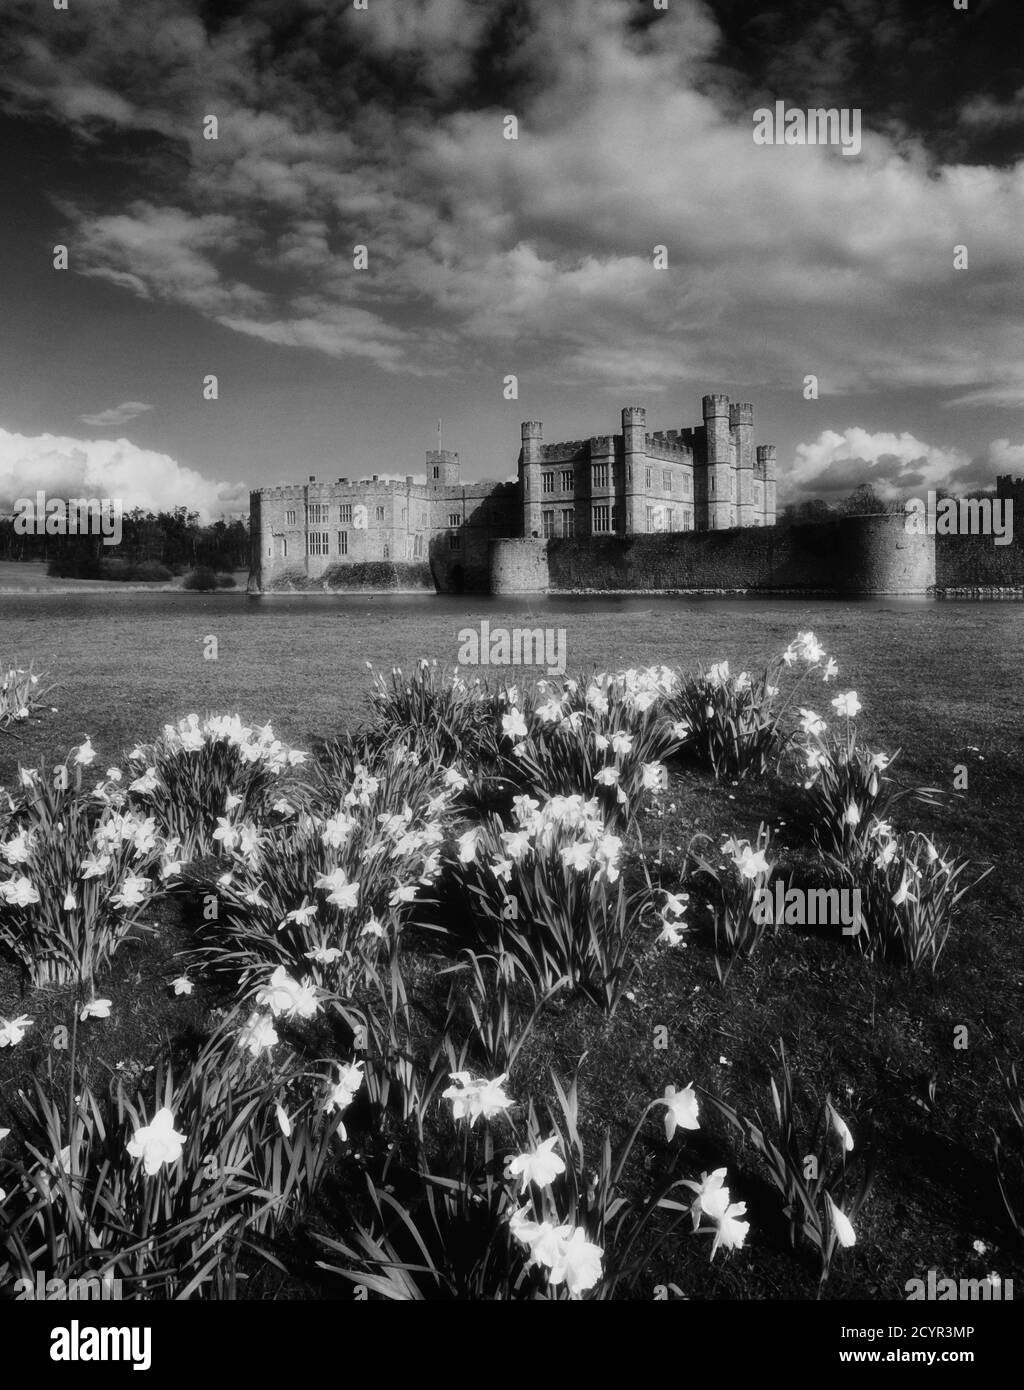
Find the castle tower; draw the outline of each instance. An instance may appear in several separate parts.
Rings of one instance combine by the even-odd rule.
[[[624,469],[624,529],[626,534],[638,534],[646,531],[646,503],[647,493],[645,476],[647,464],[646,439],[646,410],[642,406],[625,407],[621,413],[622,426]]]
[[[763,445],[756,448],[756,475],[763,479],[764,504],[762,525],[775,526],[776,518],[776,481],[777,451],[775,445]]]
[[[723,394],[704,395],[702,402],[706,436],[707,460],[706,474],[707,522],[708,529],[724,529],[733,525],[733,504],[729,497],[733,468],[729,397]]]
[[[433,487],[456,486],[460,481],[459,453],[446,450],[426,452],[426,476],[428,485]]]
[[[753,525],[753,482],[755,458],[753,405],[749,403],[733,403],[729,410],[730,428],[735,449],[736,469],[736,492],[733,524],[740,527]]]
[[[521,427],[522,448],[520,457],[519,472],[523,506],[524,538],[535,536],[539,537],[543,534],[542,519],[542,476],[543,427],[540,421],[524,421]]]

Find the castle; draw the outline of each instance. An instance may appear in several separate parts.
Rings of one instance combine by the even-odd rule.
[[[753,406],[713,393],[703,397],[703,425],[648,434],[645,409],[635,406],[621,410],[621,433],[545,445],[540,421],[523,422],[516,482],[461,481],[458,453],[438,450],[426,454],[426,482],[370,478],[282,485],[255,490],[250,494],[251,589],[256,592],[322,578],[335,566],[389,561],[426,566],[438,591],[489,590],[491,542],[509,538],[540,539],[628,536],[657,532],[704,531],[775,525],[776,449],[770,445],[755,445]]]

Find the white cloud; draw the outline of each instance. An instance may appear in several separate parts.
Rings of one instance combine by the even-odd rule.
[[[872,432],[856,426],[841,431],[824,430],[815,441],[798,444],[790,468],[779,468],[780,491],[789,496],[842,496],[866,482],[882,497],[888,499],[935,490],[958,492],[992,486],[998,474],[1024,469],[1024,445],[1013,444],[1007,439],[993,440],[982,454],[973,457],[960,448],[930,444],[909,433]]]
[[[33,437],[16,434],[0,428],[0,508],[10,512],[17,498],[33,498],[39,489],[54,497],[94,497],[119,501],[125,511],[138,507],[150,511],[171,510],[184,503],[206,521],[248,510],[248,490],[245,484],[212,481],[166,455],[139,448],[125,439],[85,440],[47,434]]]
[[[161,132],[174,142],[166,206],[139,202],[112,214],[70,209],[77,269],[135,293],[185,305],[237,332],[411,374],[464,371],[467,364],[622,389],[670,387],[682,377],[794,391],[813,372],[830,395],[928,388],[970,405],[1019,405],[1024,285],[1019,272],[1019,229],[1024,221],[1024,162],[1010,168],[937,163],[912,133],[866,127],[858,160],[824,147],[756,147],[752,111],[781,92],[745,97],[720,57],[720,32],[705,4],[675,2],[646,29],[634,29],[624,0],[521,0],[500,55],[518,100],[519,140],[502,139],[503,108],[460,99],[459,84],[473,80],[495,13],[485,0],[375,0],[365,13],[324,0],[301,6],[305,54],[285,43],[269,64],[270,8],[258,5],[207,33],[185,0],[137,0],[115,27],[67,13],[77,44],[55,55],[53,35],[25,7],[19,56],[10,85],[16,110],[44,107],[86,134],[101,125]],[[321,45],[371,74],[358,93],[309,57]],[[964,123],[989,124],[1010,114],[991,102],[962,110]],[[215,91],[219,140],[203,141],[200,124]],[[350,251],[357,242],[370,247],[371,271],[353,272]],[[955,272],[952,246],[969,245],[971,270]],[[652,247],[668,246],[669,270],[651,268]],[[380,68],[398,73],[392,92]]]

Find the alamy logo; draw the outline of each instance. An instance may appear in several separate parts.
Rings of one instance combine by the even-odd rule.
[[[466,628],[459,631],[458,639],[461,644],[458,655],[458,662],[463,665],[528,666],[546,665],[548,675],[564,675],[566,668],[566,629],[539,629],[492,627],[485,619],[478,630]]]
[[[939,1278],[936,1270],[931,1269],[926,1280],[916,1277],[905,1282],[906,1301],[924,1300],[945,1301],[970,1301],[985,1300],[1004,1301],[1013,1299],[1013,1279],[1002,1280],[999,1275],[993,1274],[984,1279],[952,1278]]]
[[[773,886],[762,887],[756,891],[752,908],[754,921],[760,924],[823,926],[841,926],[844,935],[857,935],[861,928],[861,893],[859,889],[786,889],[781,880],[776,880]]]
[[[50,1359],[54,1361],[129,1361],[133,1363],[133,1370],[149,1370],[152,1363],[151,1344],[151,1329],[138,1327],[84,1326],[74,1319],[68,1327],[55,1327],[51,1333]]]
[[[929,490],[926,501],[920,498],[911,498],[905,504],[905,531],[912,534],[945,535],[992,535],[996,545],[1004,545],[1013,541],[1013,501],[1009,499],[977,498],[971,499],[937,498],[936,492]]]
[[[105,545],[119,545],[122,538],[122,504],[120,500],[105,498],[47,498],[45,491],[38,491],[34,499],[20,498],[14,502],[13,528],[16,535],[99,535]]]
[[[774,108],[758,108],[753,114],[753,142],[758,145],[838,145],[843,156],[857,156],[861,148],[861,108],[791,108],[787,110],[785,100],[776,100]]]

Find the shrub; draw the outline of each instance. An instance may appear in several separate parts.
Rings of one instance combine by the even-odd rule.
[[[211,568],[200,566],[193,569],[183,578],[181,587],[186,590],[203,592],[215,590],[218,586],[217,576]]]
[[[471,919],[474,936],[499,959],[511,955],[539,991],[546,992],[563,980],[597,1000],[609,1015],[613,1014],[633,972],[626,964],[628,945],[636,927],[618,867],[621,840],[607,832],[597,802],[577,796],[552,798],[542,805],[527,797],[516,798],[516,829],[505,831],[500,818],[492,816],[460,837],[458,859],[451,867]]]
[[[161,563],[153,560],[134,562],[116,557],[100,561],[100,577],[104,579],[128,582],[169,582],[173,577],[171,570]]]
[[[46,572],[49,577],[81,579],[99,579],[103,577],[99,556],[91,553],[68,553],[56,557],[49,561]]]
[[[818,1253],[821,1284],[826,1281],[837,1245],[851,1245],[856,1238],[851,1224],[867,1199],[874,1180],[874,1156],[866,1158],[862,1179],[856,1190],[839,1203],[835,1200],[846,1184],[846,1153],[854,1149],[854,1140],[847,1126],[834,1109],[829,1096],[819,1107],[815,1123],[809,1130],[801,1131],[794,1101],[793,1082],[784,1047],[780,1039],[781,1087],[772,1076],[770,1086],[778,1139],[770,1138],[768,1128],[757,1112],[751,1121],[720,1100],[708,1095],[708,1102],[749,1141],[765,1162],[771,1178],[782,1197],[792,1246],[800,1239]],[[830,1137],[838,1154],[830,1160],[828,1152]]]
[[[306,760],[306,753],[287,748],[275,737],[270,724],[255,730],[242,724],[238,716],[208,716],[203,722],[194,713],[174,725],[165,725],[163,733],[153,744],[139,745],[127,757],[133,779],[127,789],[130,802],[153,815],[160,830],[186,861],[213,852],[232,824],[272,818],[274,804],[282,800],[289,807],[302,804],[302,789],[283,775]]]
[[[55,1083],[51,1065],[44,1080],[37,1077],[10,1120],[25,1137],[26,1161],[0,1160],[0,1179],[8,1198],[0,1207],[0,1245],[13,1276],[33,1279],[38,1269],[48,1277],[120,1279],[134,1298],[236,1297],[238,1260],[248,1254],[280,1266],[271,1245],[283,1223],[304,1208],[319,1187],[337,1125],[327,1119],[323,1087],[331,1090],[329,1069],[302,1067],[292,1054],[275,1067],[263,1056],[253,1058],[239,1045],[238,1016],[231,1014],[176,1081],[169,1058],[159,1060],[148,1093],[129,1095],[122,1083],[113,1098],[92,1088],[86,1071],[77,1066],[73,1033],[71,1086]],[[156,1119],[161,1111],[180,1140],[180,1152],[149,1171],[128,1148]]]
[[[900,754],[873,753],[859,741],[854,718],[861,708],[856,692],[847,692],[832,701],[845,725],[839,734],[811,709],[802,709],[795,749],[802,758],[806,769],[802,800],[797,812],[807,828],[812,842],[821,854],[856,865],[871,849],[872,830],[907,795],[924,804],[939,805],[940,790],[933,788],[899,789],[893,778],[885,774]]]
[[[566,681],[562,687],[548,681],[538,682],[543,699],[529,699],[520,706],[517,688],[502,692],[500,769],[504,777],[523,792],[540,797],[565,796],[595,797],[609,826],[619,829],[635,816],[647,792],[657,792],[667,786],[667,772],[661,760],[678,750],[688,731],[664,718],[662,706],[678,680],[668,667],[600,674]]]
[[[319,581],[311,580],[301,568],[293,567],[267,581],[264,587],[270,592],[300,592],[312,590],[320,587]]]
[[[217,588],[224,589],[236,588],[236,581],[234,575],[230,573],[218,573],[216,577]]]
[[[735,956],[749,956],[756,950],[769,924],[773,924],[769,887],[774,866],[767,858],[770,846],[770,831],[762,824],[759,828],[756,846],[745,840],[727,839],[721,847],[721,854],[726,857],[724,868],[700,859],[699,871],[713,881],[717,890],[717,901],[713,903],[716,962],[721,980],[720,952]]]
[[[37,987],[81,981],[89,985],[150,904],[154,886],[149,877],[160,853],[156,821],[133,812],[124,813],[82,795],[75,772],[64,762],[66,788],[50,785],[38,773],[22,770],[23,792],[6,827],[7,838],[0,849],[11,876],[0,885],[0,940],[16,955]]]
[[[40,683],[44,678],[42,674],[34,670],[34,666],[32,662],[28,668],[9,666],[5,669],[0,668],[0,733],[14,724],[29,719],[41,710],[44,698],[53,687],[40,688]]]
[[[849,887],[860,890],[861,929],[855,939],[863,951],[916,968],[927,963],[933,974],[952,926],[956,907],[973,885],[957,886],[969,864],[967,860],[956,861],[947,849],[942,855],[930,839],[922,833],[894,834],[886,823],[873,821],[868,832],[875,854],[851,861],[832,860],[838,874]]]
[[[327,589],[376,589],[419,588],[432,590],[434,586],[427,562],[412,563],[400,561],[369,561],[371,562],[336,563],[328,567],[321,579],[313,581],[315,587]]]
[[[688,1219],[695,1233],[716,1236],[712,1249],[741,1247],[747,1232],[743,1204],[731,1204],[723,1170],[698,1182],[673,1176],[678,1156],[674,1156],[669,1174],[640,1202],[622,1192],[621,1176],[644,1122],[656,1106],[666,1105],[672,1118],[665,1126],[670,1139],[676,1128],[676,1105],[687,1128],[698,1129],[696,1098],[689,1087],[677,1096],[672,1087],[645,1107],[622,1150],[614,1157],[608,1132],[595,1165],[588,1165],[578,1122],[578,1073],[568,1088],[552,1073],[558,1108],[547,1106],[544,1124],[530,1101],[521,1138],[513,1116],[515,1104],[502,1088],[504,1074],[493,1081],[474,1080],[470,1072],[455,1073],[446,1094],[461,1132],[442,1172],[432,1171],[424,1154],[400,1198],[392,1185],[366,1176],[370,1199],[368,1222],[353,1221],[353,1233],[344,1241],[317,1234],[316,1240],[343,1263],[317,1262],[321,1268],[393,1300],[517,1300],[610,1299],[635,1290],[662,1245]],[[649,1224],[659,1210],[676,1213],[656,1234]],[[684,1204],[670,1199],[669,1193],[686,1186],[697,1196]],[[483,1117],[483,1135],[475,1134],[476,1120]]]
[[[688,749],[699,763],[709,768],[717,780],[763,775],[789,742],[782,723],[801,685],[813,674],[820,673],[826,683],[839,671],[834,661],[828,658],[811,631],[798,634],[779,658],[772,659],[759,675],[752,677],[745,671],[732,675],[727,661],[703,668],[685,681],[678,695],[667,704],[667,714],[689,727]],[[783,671],[803,662],[804,670],[779,704]]]
[[[258,829],[239,820],[223,825],[222,843],[230,858],[229,871],[218,880],[219,916],[210,926],[205,955],[220,966],[246,974],[260,973],[267,965],[287,964],[321,982],[336,981],[348,955],[382,940],[396,942],[404,923],[441,871],[438,847],[445,838],[441,820],[449,802],[443,792],[429,799],[424,795],[393,810],[401,782],[382,781],[358,766],[352,781],[328,817],[303,813],[289,816],[283,823]]]
[[[398,668],[393,668],[387,681],[380,673],[374,674],[371,695],[371,732],[379,742],[399,741],[414,748],[423,745],[437,753],[443,761],[462,760],[468,762],[497,761],[497,750],[494,731],[499,704],[497,697],[478,680],[468,685],[455,668],[449,676],[438,663],[421,660],[414,672],[407,676]]]

